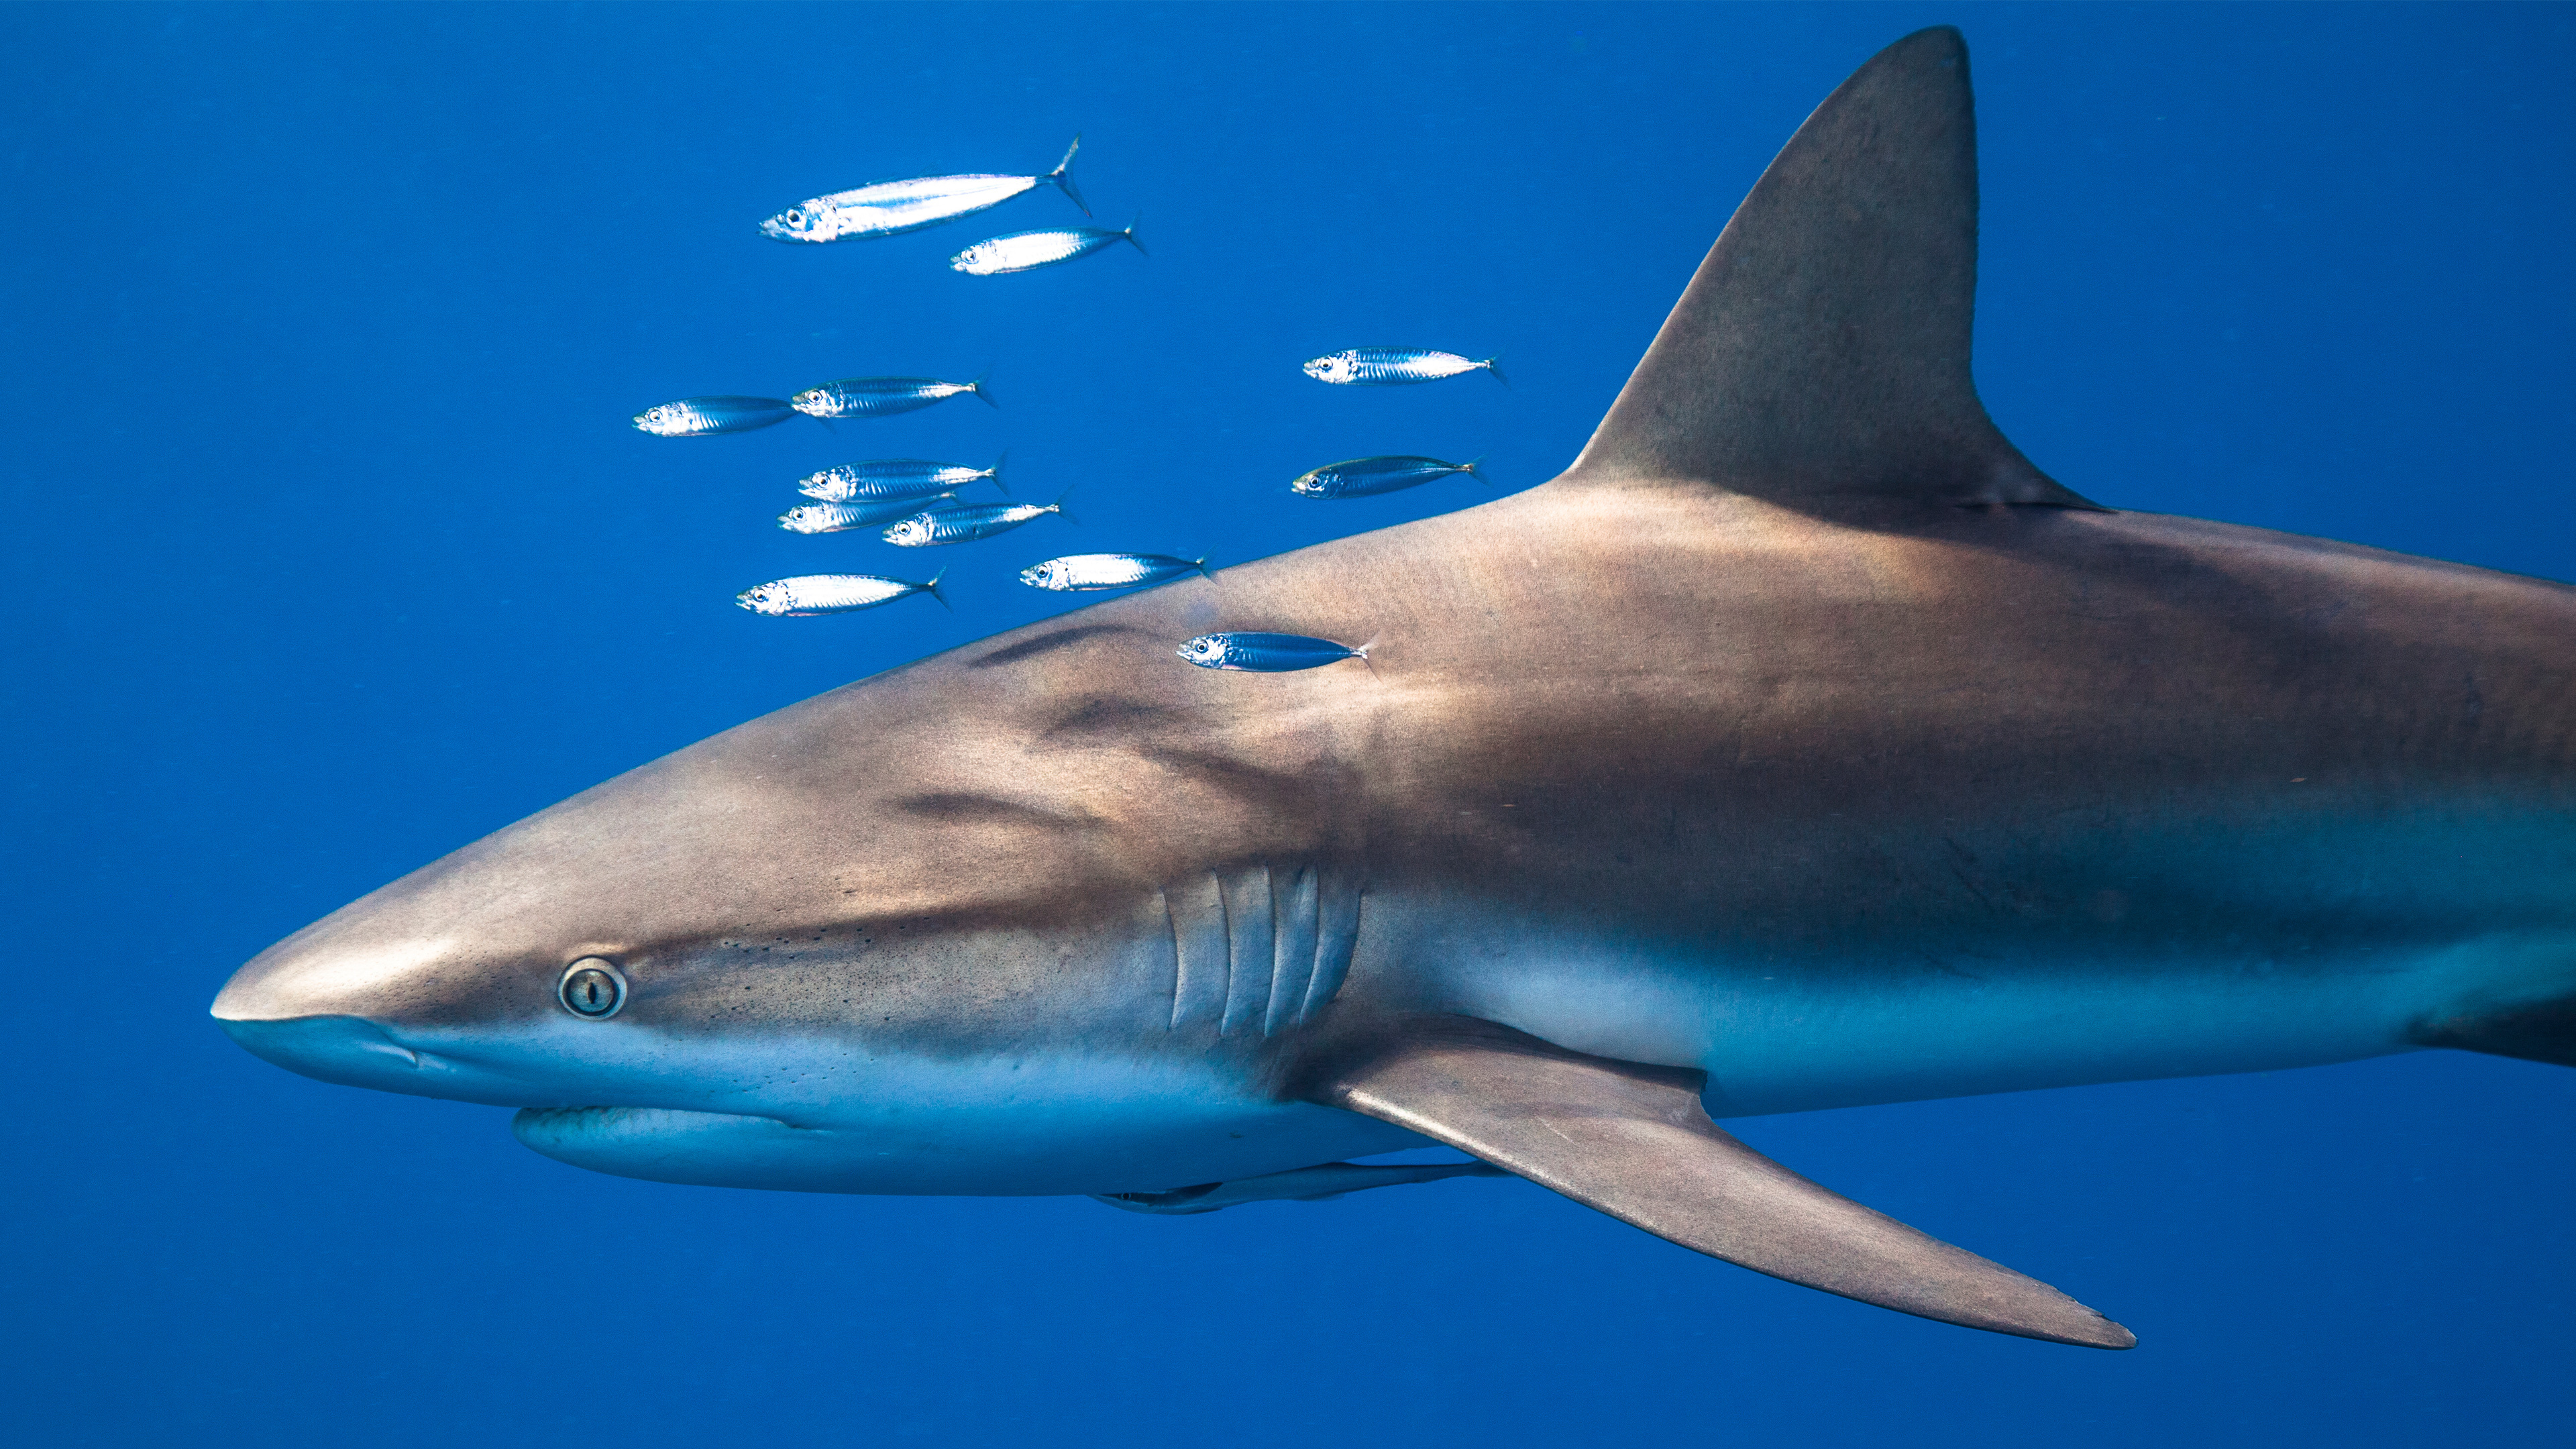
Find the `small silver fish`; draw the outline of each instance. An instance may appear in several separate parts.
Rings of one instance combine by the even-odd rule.
[[[651,406],[631,419],[634,427],[649,434],[664,437],[690,437],[742,432],[768,427],[792,417],[796,410],[790,403],[778,399],[738,396],[701,396]]]
[[[989,468],[978,470],[965,465],[913,459],[882,459],[843,464],[811,474],[797,484],[799,493],[826,502],[891,501],[939,496],[977,481],[991,481],[1006,494],[1010,491],[1001,474],[1006,453]]]
[[[1321,499],[1347,498],[1387,493],[1406,489],[1452,475],[1463,474],[1485,481],[1479,469],[1481,458],[1459,465],[1424,456],[1403,455],[1374,457],[1346,461],[1311,470],[1291,482],[1291,490],[1301,495]]]
[[[916,513],[943,500],[954,499],[954,493],[941,493],[925,498],[911,498],[844,503],[821,503],[802,505],[791,509],[778,517],[779,526],[793,532],[810,535],[836,532],[878,525]]]
[[[1291,672],[1310,669],[1354,658],[1366,663],[1373,643],[1353,647],[1314,637],[1262,632],[1237,632],[1202,635],[1190,639],[1175,652],[1188,663],[1206,669],[1245,672]]]
[[[895,235],[940,224],[995,206],[1043,185],[1054,185],[1088,216],[1088,211],[1068,172],[1080,143],[1078,135],[1056,168],[1043,176],[967,174],[885,181],[807,200],[760,223],[761,234],[783,242],[819,243]]]
[[[915,514],[887,529],[882,536],[887,543],[905,547],[935,546],[971,542],[1009,531],[1051,512],[1074,520],[1063,508],[1061,495],[1056,502],[1048,505],[1020,504],[953,504]]]
[[[1137,587],[1165,582],[1195,572],[1214,581],[1204,557],[1186,560],[1171,556],[1125,553],[1067,555],[1046,560],[1021,571],[1019,578],[1025,585],[1055,591],[1089,591]]]
[[[963,384],[927,378],[903,377],[872,377],[835,380],[797,393],[788,402],[795,410],[819,419],[842,419],[893,415],[931,406],[953,397],[970,393],[997,407],[984,389],[982,377]]]
[[[948,603],[939,587],[944,571],[926,582],[916,583],[888,577],[863,574],[834,574],[795,576],[760,584],[737,595],[736,603],[746,610],[768,617],[795,617],[847,612],[875,607],[915,593],[927,593],[946,608]]]
[[[993,237],[969,247],[951,258],[952,269],[969,275],[986,276],[1030,271],[1069,261],[1123,241],[1146,253],[1135,233],[1135,221],[1124,230],[1085,228],[1028,231]]]
[[[1508,383],[1496,365],[1499,356],[1478,360],[1443,351],[1402,347],[1360,347],[1312,359],[1303,364],[1305,374],[1321,382],[1338,385],[1371,386],[1414,384],[1452,377],[1482,368],[1499,380]]]

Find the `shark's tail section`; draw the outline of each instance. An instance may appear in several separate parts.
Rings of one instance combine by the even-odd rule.
[[[1077,134],[1058,165],[1042,179],[1056,187],[1088,217],[1092,214],[1074,183],[1069,170],[1081,143],[1081,136]]]

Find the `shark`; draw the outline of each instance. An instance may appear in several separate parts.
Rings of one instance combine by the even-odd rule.
[[[1728,1118],[2093,1083],[2297,1067],[2444,1047],[2576,1066],[2576,599],[2568,586],[2306,537],[2100,506],[2039,470],[1989,419],[1970,371],[1978,223],[1974,111],[1963,39],[1936,27],[1879,52],[1811,114],[1741,203],[1587,445],[1553,481],[1477,507],[1221,570],[1048,619],[801,702],[639,767],[400,878],[261,953],[221,988],[212,1015],[249,1052],[322,1081],[510,1107],[525,1145],[580,1168],[666,1182],[836,1193],[1094,1196],[1119,1209],[1176,1215],[1476,1175],[1521,1177],[1696,1252],[1824,1291],[1957,1325],[2073,1345],[2129,1348],[2130,1331],[2053,1287],[1898,1222],[1764,1157],[1718,1124]],[[1184,637],[1230,627],[1378,641],[1368,661],[1289,674],[1207,673],[1172,657]],[[1464,1161],[1358,1161],[1440,1144]]]

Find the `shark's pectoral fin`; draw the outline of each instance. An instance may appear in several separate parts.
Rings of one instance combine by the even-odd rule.
[[[1719,1128],[1700,1106],[1698,1071],[1651,1067],[1582,1055],[1488,1022],[1458,1017],[1414,1018],[1319,1060],[1299,1090],[1306,1099],[1370,1115],[1444,1142],[1682,1246],[1792,1282],[1953,1324],[2076,1345],[2127,1349],[2136,1341],[2127,1330],[2055,1289],[1912,1229],[1786,1170]]]
[[[2000,433],[1980,401],[1970,373],[1978,210],[1974,117],[1964,42],[1943,26],[1906,37],[1873,57],[1811,114],[1736,211],[1587,447],[1555,488],[1700,483],[1802,509],[1865,498],[1899,498],[1939,504],[2097,507],[2043,474]]]
[[[1481,1160],[1462,1163],[1398,1164],[1361,1164],[1340,1162],[1167,1191],[1093,1195],[1097,1201],[1130,1211],[1168,1215],[1200,1214],[1255,1201],[1319,1201],[1366,1189],[1442,1180],[1453,1177],[1502,1175],[1504,1170]]]

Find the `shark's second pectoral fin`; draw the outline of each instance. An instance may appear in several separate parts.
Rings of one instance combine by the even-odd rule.
[[[1457,1017],[1416,1018],[1324,1059],[1301,1088],[1307,1099],[1370,1115],[1439,1140],[1685,1247],[1792,1282],[1953,1324],[2076,1345],[2127,1349],[2136,1339],[2125,1328],[2039,1282],[1940,1241],[1799,1177],[1751,1149],[1709,1120],[1698,1098],[1703,1073],[1586,1057],[1489,1022]]]
[[[1367,1164],[1339,1162],[1166,1191],[1094,1194],[1095,1200],[1124,1210],[1165,1215],[1199,1214],[1256,1201],[1320,1201],[1367,1189],[1443,1180],[1454,1177],[1503,1175],[1503,1169],[1480,1161],[1418,1164]]]

